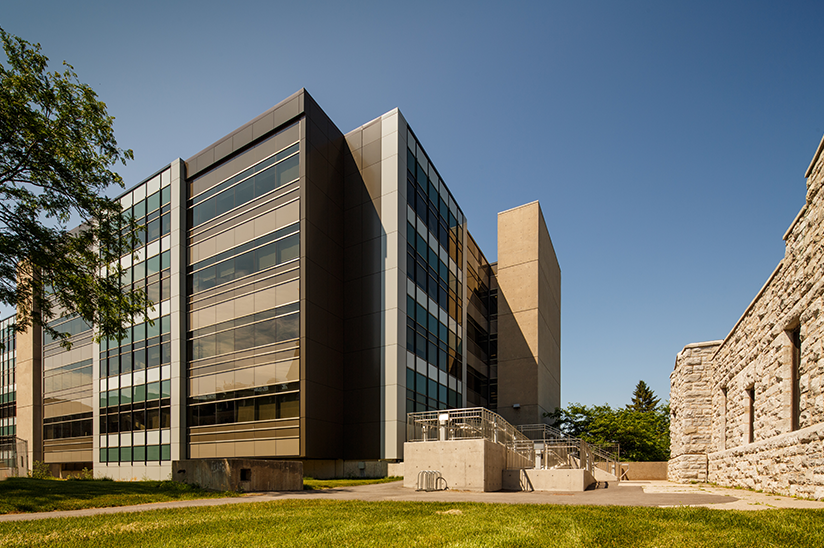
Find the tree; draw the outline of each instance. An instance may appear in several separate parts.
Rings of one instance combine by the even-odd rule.
[[[59,313],[75,313],[98,328],[97,336],[122,338],[133,317],[142,315],[147,304],[145,294],[138,291],[121,291],[119,257],[133,246],[133,221],[123,218],[119,203],[103,196],[103,192],[113,183],[123,188],[123,180],[109,168],[134,157],[132,151],[118,148],[112,128],[113,119],[92,89],[79,81],[71,66],[64,62],[64,72],[47,71],[48,60],[39,47],[0,29],[6,63],[0,63],[0,302],[17,307],[16,329],[21,332],[33,322],[41,325],[47,333],[70,346],[68,335],[55,332],[47,323]],[[78,219],[82,227],[69,231],[66,225]]]
[[[658,405],[659,400],[650,389],[642,403],[654,402],[651,408],[647,407],[643,410],[634,408],[635,396],[639,394],[637,386],[633,396],[633,405],[615,409],[606,404],[590,406],[573,403],[564,408],[559,408],[547,416],[553,419],[553,424],[568,436],[580,438],[589,443],[600,445],[620,443],[620,459],[626,461],[663,461],[669,459],[670,447],[669,426],[670,422],[669,405]]]
[[[655,397],[654,393],[643,380],[640,380],[634,390],[631,404],[627,404],[627,408],[633,410],[641,412],[650,412],[655,410],[660,402],[659,398]]]

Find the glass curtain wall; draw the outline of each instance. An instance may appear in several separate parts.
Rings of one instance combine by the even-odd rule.
[[[0,362],[0,445],[12,441],[16,435],[16,339],[14,330],[15,316],[0,321]]]
[[[105,463],[148,463],[171,460],[171,313],[171,269],[171,170],[166,170],[133,190],[122,199],[126,214],[132,216],[138,226],[136,247],[120,259],[125,268],[121,281],[122,287],[144,291],[153,305],[146,312],[146,318],[132,326],[123,340],[110,339],[101,341],[99,348],[100,383],[99,400],[100,462]]]
[[[462,395],[457,388],[462,377],[463,349],[462,337],[458,334],[463,321],[463,287],[460,267],[463,263],[464,220],[463,215],[442,180],[438,177],[424,153],[410,133],[407,151],[407,221],[406,226],[407,248],[406,252],[407,274],[410,289],[407,293],[407,351],[427,364],[425,374],[419,367],[407,369],[407,412],[461,407]],[[434,374],[434,369],[446,375]]]

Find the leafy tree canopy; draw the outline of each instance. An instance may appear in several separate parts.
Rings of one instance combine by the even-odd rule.
[[[641,410],[629,405],[623,408],[614,409],[608,405],[597,405],[589,406],[573,403],[565,408],[559,408],[548,416],[553,419],[554,425],[568,436],[579,438],[589,443],[600,445],[608,445],[616,442],[620,444],[620,458],[624,461],[665,461],[669,459],[670,453],[669,426],[670,422],[669,405],[658,405],[659,400],[650,389],[649,394],[655,403],[651,409]]]
[[[64,62],[64,72],[47,71],[48,58],[41,53],[41,47],[9,34],[0,27],[0,35],[6,59],[0,59],[0,302],[17,307],[16,329],[22,330],[35,321],[51,335],[70,345],[67,335],[58,333],[48,325],[49,320],[59,315],[75,313],[98,328],[98,337],[122,337],[133,316],[142,314],[147,303],[143,292],[121,292],[119,257],[134,243],[129,230],[120,231],[124,223],[134,228],[130,220],[124,221],[119,203],[102,195],[112,183],[123,187],[123,180],[109,168],[134,157],[131,150],[118,149],[112,127],[113,119],[92,89],[79,81],[71,66]],[[82,227],[69,231],[66,224],[78,219]]]

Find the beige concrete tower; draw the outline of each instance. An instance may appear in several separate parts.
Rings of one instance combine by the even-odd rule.
[[[17,437],[23,439],[27,442],[28,458],[26,465],[30,469],[35,461],[43,461],[42,420],[42,346],[43,338],[41,326],[33,324],[23,333],[17,333],[16,383],[17,387]]]
[[[536,201],[498,214],[498,251],[497,278],[499,287],[498,310],[498,413],[515,425],[546,422],[542,414],[561,406],[560,391],[560,334],[561,272],[539,203]]]

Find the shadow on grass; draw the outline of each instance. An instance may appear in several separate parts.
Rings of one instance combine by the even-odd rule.
[[[152,481],[120,482],[101,480],[74,481],[70,480],[19,478],[9,478],[0,482],[0,514],[28,512],[41,512],[99,507],[108,507],[177,500],[223,497],[237,495],[233,493],[217,493],[206,491],[194,486],[170,481]]]

